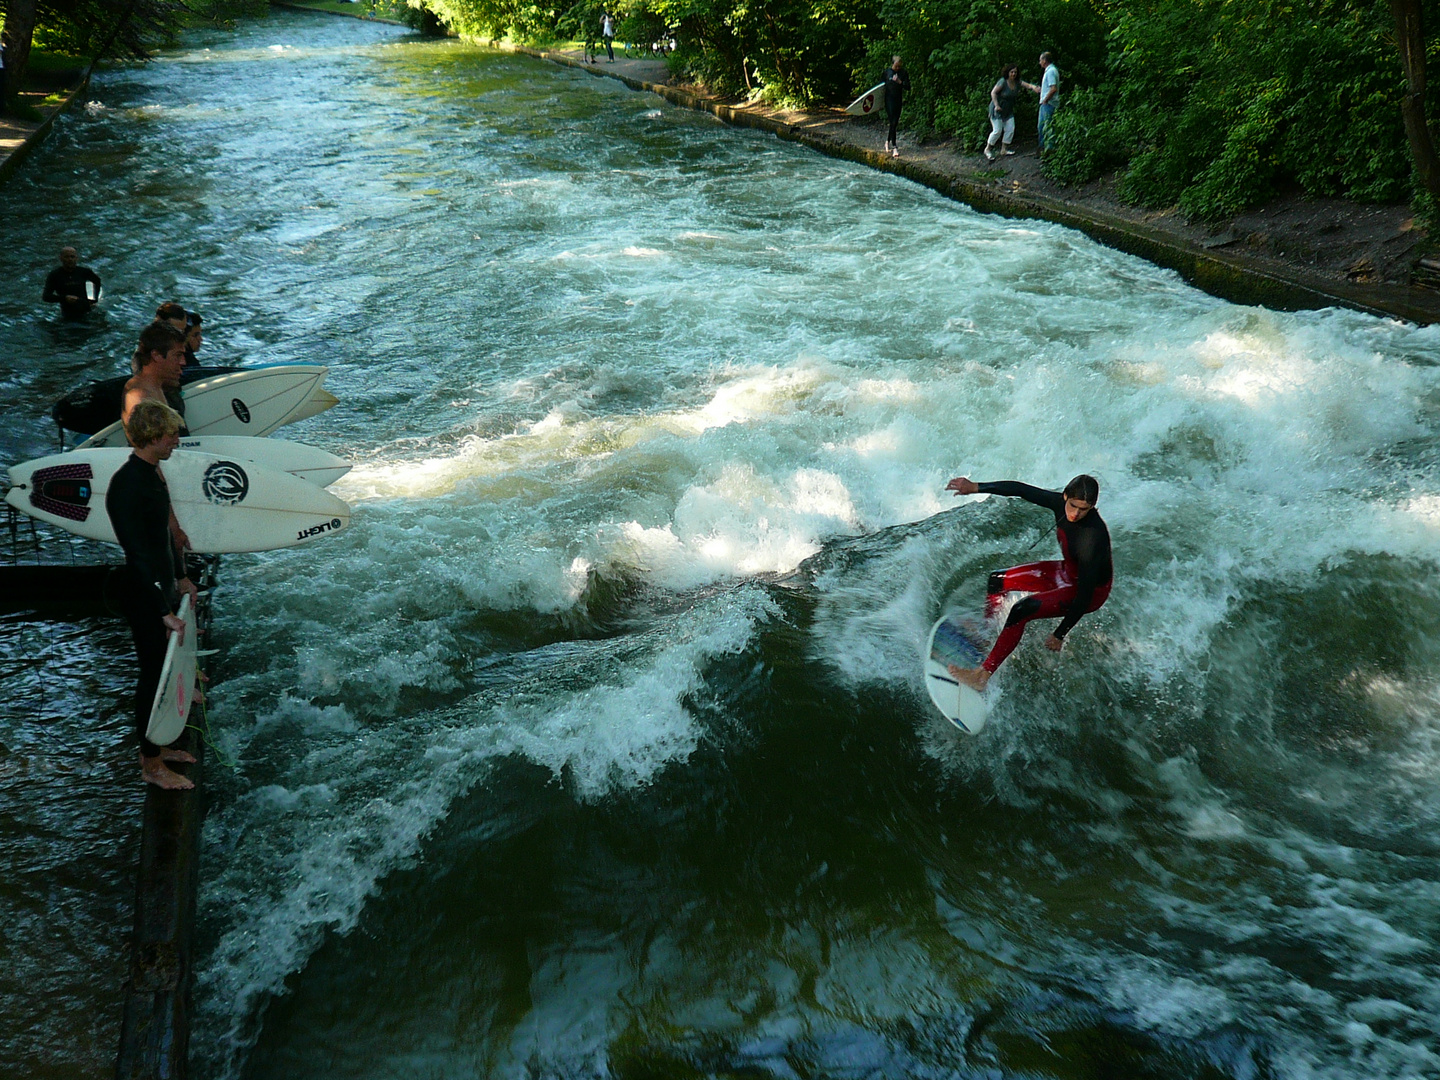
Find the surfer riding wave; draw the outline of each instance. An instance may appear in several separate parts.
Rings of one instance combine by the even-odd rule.
[[[960,495],[983,493],[1019,498],[1053,511],[1063,560],[1031,563],[993,572],[988,581],[986,615],[992,618],[1003,606],[1009,593],[1027,594],[1014,604],[994,646],[979,668],[963,669],[951,665],[950,672],[956,679],[982,692],[994,672],[1019,643],[1029,620],[1061,618],[1061,623],[1045,641],[1046,648],[1059,652],[1066,636],[1082,616],[1101,607],[1109,596],[1113,574],[1110,539],[1107,527],[1095,509],[1099,487],[1097,480],[1086,473],[1073,478],[1061,493],[1013,481],[977,483],[964,476],[950,480],[945,489]]]

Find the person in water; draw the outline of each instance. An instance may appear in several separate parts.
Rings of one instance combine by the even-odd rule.
[[[978,669],[949,667],[953,677],[982,692],[992,675],[1017,645],[1029,620],[1062,618],[1060,625],[1045,639],[1046,648],[1059,652],[1066,636],[1082,616],[1101,607],[1111,593],[1113,572],[1109,531],[1095,508],[1098,499],[1099,481],[1086,473],[1073,478],[1061,493],[1011,481],[976,483],[965,477],[953,478],[945,487],[959,495],[983,493],[1020,498],[1054,512],[1062,560],[1027,564],[992,573],[988,581],[986,615],[993,618],[1011,593],[1027,594],[1012,606],[996,644]]]
[[[104,503],[127,563],[120,606],[131,628],[140,669],[134,702],[134,714],[140,740],[140,762],[143,781],[165,789],[182,790],[195,786],[188,778],[170,769],[167,763],[195,761],[187,751],[158,747],[145,737],[163,666],[169,632],[183,637],[186,625],[176,614],[182,593],[189,593],[194,603],[197,591],[184,572],[182,554],[176,549],[168,522],[173,518],[168,489],[158,465],[169,457],[179,443],[180,417],[161,401],[145,400],[131,410],[125,427],[134,451],[110,481]]]
[[[92,269],[79,265],[77,249],[67,245],[60,252],[61,265],[47,275],[42,298],[45,303],[56,303],[60,305],[62,316],[68,319],[81,319],[97,304],[101,289],[101,279]]]

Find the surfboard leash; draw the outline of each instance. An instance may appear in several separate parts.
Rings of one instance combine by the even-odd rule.
[[[219,764],[227,768],[234,769],[234,762],[226,757],[211,736],[208,719],[208,695],[202,690],[200,702],[202,721],[199,725],[187,723],[186,727],[196,731],[207,748],[214,753]]]

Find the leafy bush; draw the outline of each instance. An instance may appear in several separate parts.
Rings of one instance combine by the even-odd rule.
[[[902,55],[913,83],[900,121],[918,138],[954,138],[971,149],[985,137],[987,96],[1004,63],[1019,63],[1026,81],[1039,82],[1038,53],[1052,51],[1062,74],[1062,94],[1044,170],[1060,184],[1082,183],[1114,170],[1121,197],[1146,206],[1177,206],[1196,219],[1213,220],[1251,208],[1286,187],[1365,200],[1399,200],[1411,195],[1412,171],[1399,110],[1403,82],[1387,5],[1371,0],[1010,0],[883,0],[878,8],[848,0],[632,0],[617,9],[622,40],[653,41],[672,29],[678,45],[669,62],[672,72],[701,81],[719,94],[784,103],[844,102],[874,85],[894,54]],[[551,36],[590,37],[601,13],[598,0],[580,0],[568,7],[543,8],[528,0],[413,0],[424,3],[460,32],[534,40]],[[1017,107],[1018,130],[1033,133],[1037,98],[1023,92]],[[1425,0],[1430,26],[1440,26],[1440,0]]]

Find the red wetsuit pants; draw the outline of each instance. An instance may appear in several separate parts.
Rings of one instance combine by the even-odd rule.
[[[1076,598],[1075,573],[1065,561],[1047,561],[1026,564],[992,573],[989,580],[986,607],[986,617],[994,617],[1006,599],[1006,593],[1029,593],[1012,607],[1004,627],[982,667],[992,674],[1020,642],[1027,623],[1034,619],[1062,618],[1067,615]],[[1107,582],[1094,588],[1086,613],[1095,611],[1105,603],[1111,590],[1111,583]]]

